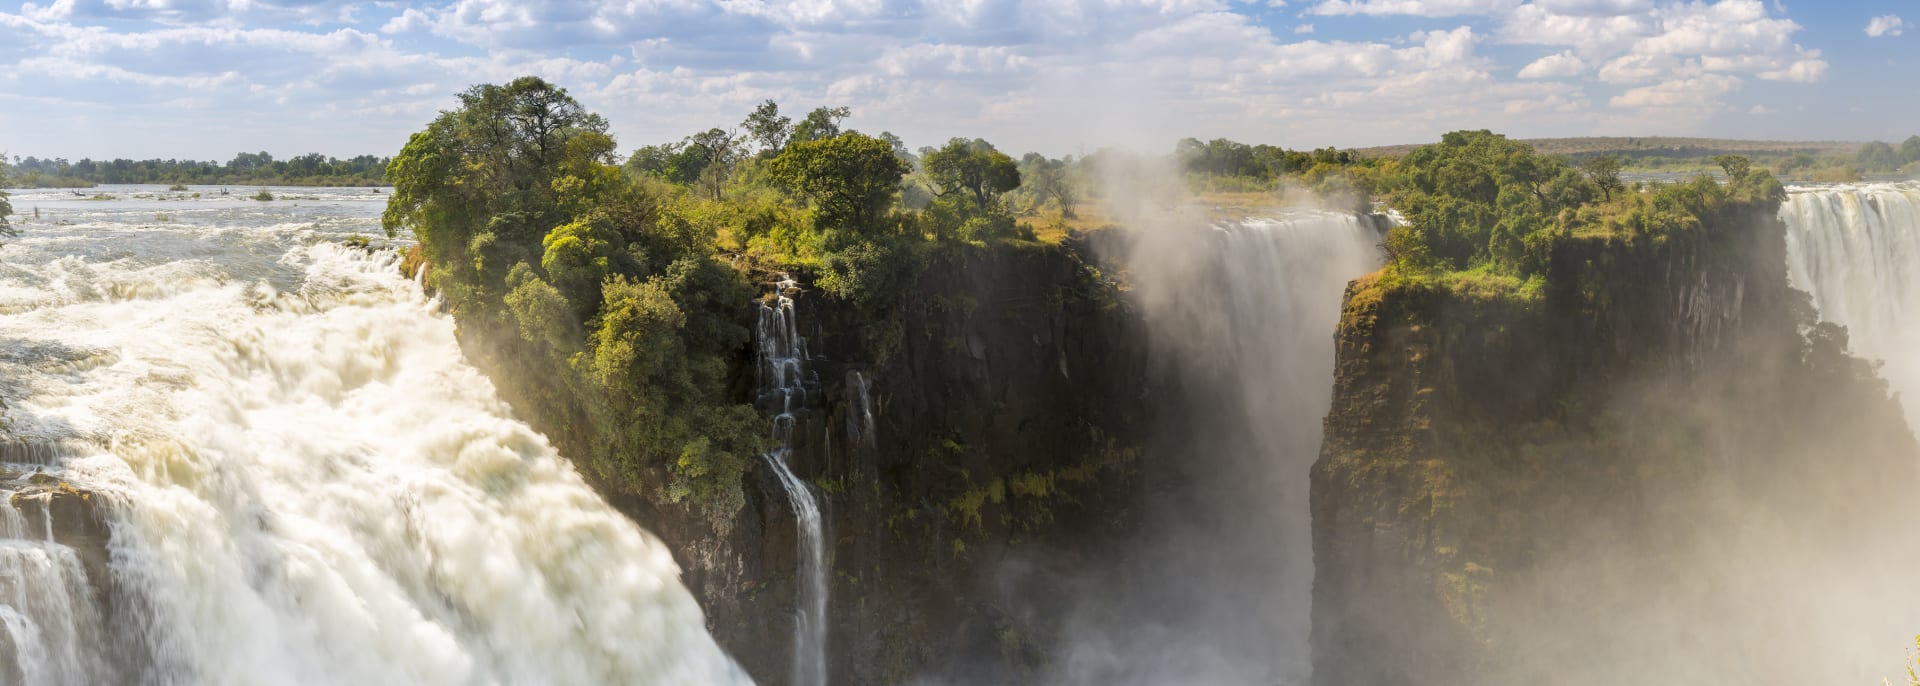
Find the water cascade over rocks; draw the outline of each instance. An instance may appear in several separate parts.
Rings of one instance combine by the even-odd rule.
[[[274,189],[283,201],[270,203],[112,186],[96,189],[112,200],[76,201],[57,191],[16,193],[15,202],[40,209],[0,251],[0,389],[9,441],[62,446],[62,477],[86,484],[110,527],[111,585],[117,606],[110,630],[132,636],[131,675],[102,677],[94,611],[84,606],[72,552],[48,542],[34,519],[1,511],[0,567],[14,576],[0,587],[0,622],[7,630],[12,672],[28,683],[291,684],[729,684],[747,680],[710,637],[666,547],[607,505],[541,435],[515,419],[456,344],[453,321],[397,271],[397,253],[346,246],[348,236],[374,232],[385,195],[363,190]]]
[[[24,493],[0,490],[0,658],[12,667],[0,671],[0,684],[31,686],[89,686],[118,680],[111,655],[98,649],[104,644],[103,612],[76,550],[55,541],[50,492]]]
[[[1920,354],[1920,278],[1920,183],[1907,182],[1792,188],[1780,214],[1787,225],[1789,273],[1793,286],[1809,292],[1822,320],[1847,326],[1852,350],[1863,358],[1885,361],[1880,373],[1901,396],[1910,426],[1920,427]]]
[[[1128,258],[1156,347],[1173,363],[1184,397],[1166,402],[1187,408],[1185,435],[1171,439],[1183,454],[1169,473],[1148,478],[1186,486],[1155,505],[1140,558],[1111,594],[1128,595],[1130,621],[1072,629],[1080,638],[1067,658],[1065,682],[1079,684],[1230,683],[1303,684],[1310,672],[1307,642],[1313,561],[1308,496],[1309,470],[1320,450],[1322,421],[1329,406],[1334,363],[1333,336],[1346,283],[1378,267],[1384,218],[1318,210],[1286,210],[1214,225],[1211,231],[1166,231],[1144,235]]]
[[[791,681],[792,686],[823,686],[826,682],[826,631],[828,590],[826,573],[824,524],[819,504],[809,485],[794,474],[788,462],[792,455],[793,434],[798,421],[796,413],[806,411],[810,398],[820,386],[805,367],[808,357],[805,339],[799,335],[796,314],[790,292],[798,286],[793,280],[782,278],[771,297],[761,303],[756,329],[758,348],[758,402],[762,411],[772,415],[772,437],[777,445],[764,457],[779,479],[794,509],[798,534],[799,583],[795,611],[795,632]]]

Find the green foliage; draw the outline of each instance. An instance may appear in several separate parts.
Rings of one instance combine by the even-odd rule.
[[[763,102],[742,122],[742,126],[747,132],[749,139],[759,145],[759,153],[763,155],[777,154],[785,148],[788,139],[792,134],[792,125],[791,118],[779,114],[778,104],[770,99]]]
[[[253,195],[248,197],[254,200],[263,202],[275,200],[275,196],[266,188],[261,188]]]
[[[983,211],[995,203],[1001,194],[1019,187],[1021,183],[1020,173],[1014,160],[982,139],[953,138],[947,145],[924,156],[923,161],[928,177],[935,189],[935,195],[943,198],[961,193],[971,201],[975,210]]]
[[[701,209],[713,203],[612,165],[613,142],[601,117],[586,111],[558,87],[528,76],[503,86],[479,85],[462,94],[460,107],[442,114],[409,141],[386,171],[395,186],[382,221],[389,232],[412,231],[434,282],[464,326],[491,340],[512,363],[535,414],[594,475],[609,485],[695,508],[722,525],[741,507],[740,477],[763,447],[762,420],[750,406],[726,400],[726,358],[748,342],[743,306],[752,291],[742,275],[713,258],[715,229],[704,221]],[[727,182],[711,168],[732,163],[713,153],[692,181],[716,190]],[[691,136],[689,148],[735,146],[730,135]]]
[[[88,187],[98,184],[167,184],[173,192],[186,191],[184,184],[219,185],[369,186],[381,184],[389,159],[366,155],[343,160],[315,153],[279,160],[265,152],[240,154],[228,162],[165,159],[133,160],[129,159],[69,161],[61,158],[26,158],[20,161],[18,173],[11,183],[21,187],[45,188]]]
[[[882,220],[895,198],[900,180],[910,169],[895,154],[893,146],[886,141],[851,132],[830,138],[796,141],[771,162],[770,175],[775,182],[804,196],[813,203],[816,228],[843,231],[862,238],[871,238],[887,228]]]
[[[1613,193],[1624,190],[1625,187],[1620,178],[1621,162],[1617,156],[1609,155],[1601,155],[1589,159],[1581,163],[1581,169],[1602,193],[1605,200],[1611,200]]]
[[[840,122],[852,114],[850,108],[842,106],[833,108],[821,107],[814,109],[800,122],[793,127],[788,144],[832,138],[841,134]]]
[[[1704,175],[1687,182],[1610,199],[1614,191],[1624,191],[1616,160],[1598,156],[1583,163],[1584,176],[1559,159],[1536,154],[1530,146],[1484,130],[1447,133],[1440,143],[1410,152],[1380,185],[1389,188],[1408,222],[1391,230],[1385,242],[1393,278],[1405,281],[1450,275],[1435,282],[1459,289],[1537,298],[1543,276],[1556,245],[1579,235],[1609,235],[1631,241],[1696,230],[1709,220],[1743,209],[1776,209],[1786,193],[1775,177],[1743,157],[1726,155],[1715,158],[1729,176],[1724,186]]]
[[[0,234],[9,237],[17,236],[17,230],[9,223],[8,216],[13,213],[9,200],[9,196],[4,190],[0,190]],[[9,168],[5,160],[4,155],[0,155],[0,189],[7,186]]]

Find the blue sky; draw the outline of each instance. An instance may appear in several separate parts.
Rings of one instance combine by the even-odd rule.
[[[1075,154],[1110,145],[1165,151],[1179,136],[1224,137],[1302,147],[1423,142],[1456,128],[1489,128],[1515,136],[1670,135],[1897,141],[1920,131],[1920,4],[1909,0],[947,0],[601,0],[455,0],[451,2],[291,0],[0,0],[0,76],[0,150],[17,156],[230,158],[236,151],[390,155],[468,85],[531,73],[558,82],[610,120],[624,148],[666,141],[714,126],[735,126],[755,104],[770,97],[796,113],[820,105],[850,105],[856,129],[894,132],[916,148],[960,135],[985,137],[1007,150]]]

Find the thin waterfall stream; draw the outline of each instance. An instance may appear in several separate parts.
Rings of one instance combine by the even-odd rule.
[[[805,411],[818,382],[808,375],[806,340],[799,335],[794,303],[789,294],[797,288],[796,282],[783,276],[772,298],[761,303],[756,329],[759,355],[758,382],[760,407],[772,414],[772,437],[776,445],[764,458],[781,482],[795,513],[799,561],[791,683],[795,686],[823,686],[826,682],[826,629],[828,593],[824,547],[824,524],[819,504],[809,485],[793,472],[789,463],[792,453],[793,435],[798,421],[796,413]]]

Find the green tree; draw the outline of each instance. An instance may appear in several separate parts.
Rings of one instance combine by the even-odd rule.
[[[1073,218],[1080,197],[1079,180],[1075,174],[1071,156],[1062,160],[1053,160],[1042,157],[1025,166],[1028,171],[1023,173],[1038,200],[1053,199],[1065,218]]]
[[[976,210],[983,210],[995,203],[1001,194],[1018,188],[1021,183],[1020,173],[1014,160],[982,139],[953,138],[947,145],[924,156],[923,163],[936,196],[944,197],[955,194],[964,194],[971,200]]]
[[[849,116],[851,112],[850,108],[842,106],[833,108],[821,107],[814,109],[800,122],[793,127],[789,143],[826,139],[841,134],[840,122]]]
[[[1610,201],[1612,192],[1623,190],[1625,186],[1620,177],[1621,161],[1616,155],[1600,155],[1588,159],[1580,165],[1589,179],[1602,193],[1604,198]]]
[[[1746,177],[1752,166],[1750,160],[1743,155],[1717,155],[1713,159],[1714,163],[1721,167],[1730,180],[1736,180]]]
[[[17,236],[17,230],[9,223],[8,216],[13,212],[9,200],[9,196],[4,190],[0,190],[0,235],[11,237]],[[0,155],[0,189],[8,186],[9,168],[3,155]]]
[[[1920,135],[1914,135],[1903,141],[1899,149],[1899,157],[1906,163],[1920,162]]]
[[[894,146],[886,141],[853,132],[826,139],[793,142],[771,165],[770,172],[776,182],[807,197],[814,206],[816,226],[849,230],[857,235],[868,236],[879,232],[885,213],[895,198],[900,180],[910,169],[896,154]]]
[[[685,149],[701,151],[702,163],[692,179],[712,200],[719,200],[726,183],[731,178],[735,168],[744,156],[745,149],[741,139],[722,129],[716,128],[689,137]]]
[[[1900,153],[1889,144],[1879,141],[1872,141],[1863,145],[1856,155],[1857,164],[1864,170],[1871,171],[1892,171],[1900,167],[1905,161]]]
[[[757,107],[742,123],[742,127],[747,133],[748,138],[759,145],[758,154],[769,155],[777,154],[785,147],[793,129],[791,118],[781,115],[776,102],[769,99]]]

